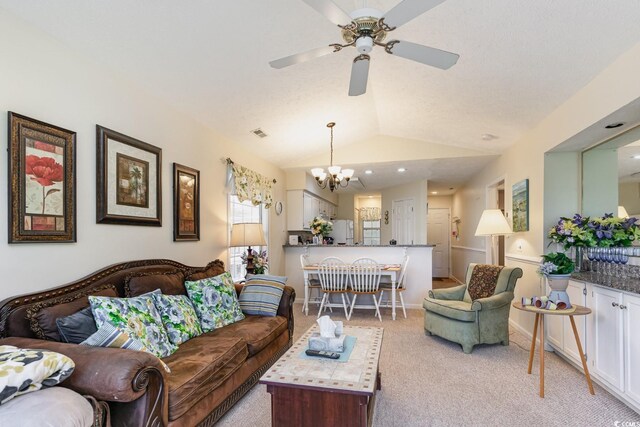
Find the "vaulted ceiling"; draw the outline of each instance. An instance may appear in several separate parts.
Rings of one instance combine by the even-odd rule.
[[[301,0],[188,0],[118,0],[90,1],[0,0],[0,7],[35,25],[80,53],[124,76],[153,94],[271,162],[285,168],[307,167],[316,158],[318,167],[328,164],[329,135],[325,123],[335,120],[335,149],[342,166],[354,166],[359,177],[365,169],[380,165],[380,183],[371,177],[372,188],[392,184],[395,166],[411,160],[416,176],[447,184],[453,167],[467,174],[482,167],[590,81],[610,63],[640,40],[640,3],[636,0],[535,0],[448,0],[393,32],[392,37],[459,53],[459,62],[446,72],[385,53],[381,48],[373,48],[367,93],[356,98],[347,95],[354,48],[279,70],[268,67],[271,60],[341,41],[339,29]],[[346,13],[366,5],[386,12],[400,0],[334,0]],[[437,168],[434,159],[453,159],[450,168]],[[260,127],[269,137],[260,140],[249,131]],[[499,137],[485,142],[481,135],[490,134]],[[368,156],[367,150],[376,150],[376,156]]]

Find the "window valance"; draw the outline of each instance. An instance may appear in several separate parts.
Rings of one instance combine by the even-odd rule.
[[[234,163],[231,159],[226,159],[232,175],[232,191],[238,198],[240,202],[250,200],[254,206],[263,204],[266,209],[270,208],[273,202],[272,186],[275,180],[271,180],[256,172],[243,166]]]
[[[381,212],[380,208],[376,207],[367,207],[363,208],[359,208],[359,216],[361,220],[366,221],[373,221],[380,220],[381,218]]]

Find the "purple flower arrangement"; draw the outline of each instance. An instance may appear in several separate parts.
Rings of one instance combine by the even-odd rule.
[[[606,214],[602,217],[589,217],[576,214],[571,218],[561,217],[557,224],[549,231],[548,236],[552,241],[563,245],[564,249],[566,250],[572,247],[600,247],[623,246],[630,246],[634,240],[640,239],[640,228],[637,223],[638,218],[624,218],[614,217],[613,214]]]

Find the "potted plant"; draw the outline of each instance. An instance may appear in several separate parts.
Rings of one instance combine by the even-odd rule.
[[[561,252],[553,252],[541,256],[542,260],[540,266],[537,271],[541,275],[545,276],[552,291],[549,295],[549,299],[555,303],[562,302],[566,303],[567,307],[571,307],[569,297],[566,291],[571,274],[574,270],[575,266],[574,262],[565,254]]]
[[[325,237],[327,237],[332,230],[333,225],[332,222],[328,221],[321,217],[317,216],[310,222],[310,226],[311,232],[314,236],[319,238],[320,242],[323,242]]]

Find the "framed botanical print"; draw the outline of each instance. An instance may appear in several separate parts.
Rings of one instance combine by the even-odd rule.
[[[199,212],[200,208],[199,191],[199,171],[176,163],[173,164],[174,186],[174,241],[196,241],[200,239],[200,219]]]
[[[8,158],[9,184],[9,228],[8,243],[51,242],[76,242],[75,155],[76,145],[76,133],[62,128],[14,113],[8,112],[9,154]]]
[[[149,144],[101,126],[97,125],[97,223],[123,224],[134,225],[161,226],[162,213],[161,188],[161,149]]]
[[[513,231],[516,232],[529,231],[529,179],[525,179],[512,186],[512,199],[513,221]]]

